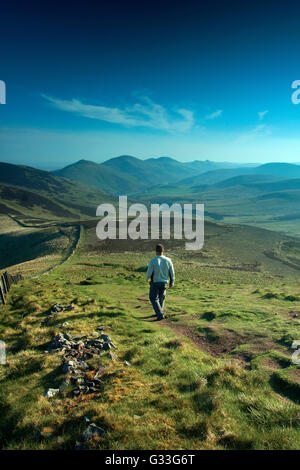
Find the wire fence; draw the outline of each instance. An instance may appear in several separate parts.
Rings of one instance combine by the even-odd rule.
[[[17,284],[19,281],[23,280],[23,276],[20,274],[13,275],[9,274],[6,270],[1,276],[0,283],[0,304],[4,305],[6,303],[6,299],[9,292],[13,284]]]

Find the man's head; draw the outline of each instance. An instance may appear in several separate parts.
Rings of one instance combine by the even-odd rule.
[[[156,254],[158,255],[162,255],[164,252],[164,246],[161,244],[157,244],[156,247]]]

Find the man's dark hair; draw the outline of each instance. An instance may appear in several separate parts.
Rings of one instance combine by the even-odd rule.
[[[164,253],[164,246],[161,244],[157,244],[156,247],[156,253],[161,254],[163,251]]]

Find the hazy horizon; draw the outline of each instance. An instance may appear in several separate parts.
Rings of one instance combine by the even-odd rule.
[[[142,160],[146,160],[152,158],[158,159],[159,158],[170,158],[179,162],[184,163],[188,163],[194,161],[208,162],[215,163],[231,164],[235,166],[243,166],[256,167],[268,163],[284,163],[291,164],[300,165],[300,162],[281,161],[275,162],[243,162],[223,161],[204,159],[199,159],[197,158],[189,160],[184,160],[174,157],[175,156],[162,155],[155,157],[151,156],[141,157],[134,155],[124,154],[119,155],[115,155],[112,157],[106,158],[99,160],[92,159],[83,157],[70,162],[58,162],[56,165],[54,161],[52,165],[50,165],[45,162],[38,163],[34,165],[25,161],[21,163],[17,162],[0,159],[0,163],[7,163],[19,165],[23,165],[46,171],[52,171],[61,169],[67,166],[73,165],[77,163],[81,160],[83,160],[99,164],[101,164],[113,158],[116,158],[124,156],[128,156],[136,158]]]

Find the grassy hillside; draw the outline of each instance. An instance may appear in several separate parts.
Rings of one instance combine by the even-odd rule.
[[[75,214],[68,208],[64,205],[44,196],[39,195],[38,193],[11,186],[0,184],[0,194],[1,206],[0,210],[2,214],[21,215],[37,215],[50,218],[72,218]]]
[[[1,190],[0,209],[1,213],[11,213],[56,218],[77,218],[82,214],[91,216],[95,216],[97,206],[103,202],[115,202],[115,197],[106,195],[103,191],[53,175],[49,172],[43,171],[28,167],[4,163],[0,163],[0,192]]]
[[[212,184],[205,184],[195,185],[194,178],[174,184],[158,185],[142,193],[133,194],[132,197],[143,200],[149,203],[166,203],[171,204],[175,202],[186,203],[204,203],[206,215],[216,220],[220,220],[227,223],[241,223],[284,232],[291,235],[300,236],[300,214],[299,210],[300,198],[300,178],[286,179],[277,175],[259,174],[235,175]],[[199,175],[200,180],[205,175]],[[225,169],[223,177],[227,174]],[[188,180],[193,182],[188,184]]]
[[[129,175],[122,175],[119,171],[108,166],[84,160],[81,160],[60,170],[53,171],[53,174],[62,177],[88,185],[96,187],[109,194],[127,194],[132,192],[133,188],[142,189],[144,186],[142,182],[136,178]]]
[[[300,247],[297,241],[279,234],[252,228],[206,224],[206,244],[202,252],[185,252],[180,241],[165,243],[173,260],[177,276],[175,288],[167,293],[166,319],[159,323],[153,322],[144,275],[149,259],[153,254],[153,241],[98,241],[95,237],[95,227],[88,221],[79,249],[71,260],[48,275],[33,281],[25,280],[12,289],[7,305],[0,310],[0,333],[8,345],[8,363],[0,369],[0,403],[1,409],[0,442],[3,449],[73,449],[87,425],[86,417],[106,431],[104,435],[84,444],[86,448],[103,449],[298,449],[300,442],[299,413],[300,367],[291,363],[291,342],[299,336],[299,272]],[[59,352],[43,353],[56,332],[66,332],[73,336],[85,334],[92,335],[100,325],[112,328],[108,333],[117,347],[115,359],[111,360],[109,351],[87,361],[93,370],[102,364],[106,371],[101,380],[101,389],[96,393],[74,397],[69,387],[49,400],[42,395],[47,388],[60,386],[66,377],[61,368],[62,359]],[[56,302],[75,305],[73,311],[59,313],[47,322],[47,309]],[[288,265],[288,257],[298,266]]]
[[[79,227],[65,225],[41,226],[37,224],[33,225],[25,225],[5,215],[0,215],[0,244],[1,248],[0,255],[0,273],[6,270],[13,274],[21,272],[24,277],[31,276],[45,271],[55,265],[60,263],[70,255],[77,241],[79,234]]]
[[[175,184],[156,185],[145,191],[146,197],[165,196],[177,197],[181,200],[185,195],[188,197],[199,197],[199,193],[205,193],[205,197],[216,199],[220,198],[220,190],[227,189],[232,192],[238,188],[239,196],[241,196],[241,189],[243,197],[245,194],[253,195],[274,190],[295,189],[300,188],[299,179],[286,180],[278,176],[250,174],[248,175],[240,175],[231,177],[212,184],[194,184],[194,178],[189,179],[185,179]],[[142,197],[142,194],[137,193],[132,196]],[[192,181],[192,184],[187,182]]]

